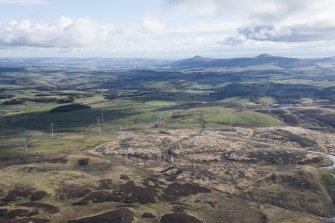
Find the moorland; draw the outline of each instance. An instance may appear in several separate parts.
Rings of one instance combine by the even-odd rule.
[[[135,59],[88,58],[84,59],[60,58],[0,59],[0,222],[67,222],[71,223],[110,222],[130,223],[135,222],[189,223],[208,222],[333,222],[335,215],[335,173],[332,167],[335,153],[335,58],[303,59],[278,57],[265,54],[252,58],[214,59],[197,56],[193,58],[176,61]]]

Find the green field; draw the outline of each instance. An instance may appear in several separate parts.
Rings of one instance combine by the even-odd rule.
[[[161,115],[161,124],[160,129],[190,129],[196,129],[200,127],[200,115],[203,114],[205,128],[252,127],[264,127],[279,126],[285,124],[275,115],[270,115],[261,111],[275,104],[298,102],[297,93],[302,98],[312,98],[319,97],[320,89],[313,86],[297,86],[287,82],[294,76],[275,74],[255,74],[213,73],[205,74],[142,70],[117,73],[117,72],[98,70],[89,70],[74,68],[41,67],[37,68],[32,67],[20,72],[4,72],[0,77],[1,90],[0,94],[4,99],[0,99],[0,152],[2,156],[27,153],[23,150],[25,137],[27,137],[31,151],[40,152],[47,152],[79,148],[88,148],[103,142],[106,142],[118,136],[119,128],[137,130],[146,129],[157,131],[157,117]],[[59,113],[49,112],[54,108],[72,103],[90,106],[90,109]],[[321,96],[327,101],[331,96],[331,89],[325,88]],[[54,126],[55,138],[51,139],[50,121]],[[2,102],[20,100],[17,104],[4,104]],[[100,122],[102,133],[98,133],[97,118]],[[306,76],[307,84],[315,77]],[[71,103],[64,103],[64,99],[71,99]],[[104,116],[102,121],[102,108]]]
[[[82,66],[69,67],[65,66],[32,66],[0,69],[0,160],[2,165],[0,191],[0,222],[103,222],[94,217],[119,210],[121,214],[102,219],[122,221],[125,209],[135,217],[124,222],[174,222],[161,220],[172,212],[178,216],[176,222],[318,222],[320,216],[334,216],[335,180],[332,170],[318,167],[329,167],[332,163],[327,153],[334,154],[333,141],[335,85],[333,76],[324,74],[324,70],[303,71],[294,69],[282,69],[250,66],[225,69],[213,67],[173,69],[169,67],[125,68]],[[181,213],[196,217],[199,221],[179,219]],[[15,220],[1,221],[3,216],[15,215]],[[32,196],[37,193],[41,197],[37,200]],[[319,79],[327,77],[328,83]],[[35,221],[35,216],[42,219]]]
[[[25,133],[27,136],[29,144],[29,149],[34,152],[55,152],[62,150],[81,148],[87,148],[112,139],[118,136],[119,128],[130,129],[136,129],[139,131],[143,128],[156,130],[157,126],[157,116],[161,115],[161,129],[186,128],[200,128],[199,116],[203,112],[206,127],[211,128],[225,128],[230,125],[232,115],[232,122],[233,126],[253,127],[266,126],[276,126],[281,125],[281,121],[275,118],[265,114],[251,111],[240,111],[222,106],[213,106],[215,103],[208,104],[203,102],[200,107],[188,108],[183,108],[182,105],[188,103],[187,101],[155,100],[142,102],[143,98],[106,100],[102,95],[97,94],[91,97],[76,99],[75,103],[85,104],[91,106],[91,109],[67,112],[55,113],[50,112],[51,109],[60,105],[56,103],[46,103],[26,102],[20,105],[1,105],[0,109],[7,113],[0,118],[0,126],[3,131],[9,131],[12,133],[1,136],[1,142],[0,146],[1,156],[8,156],[16,154],[26,154],[24,147]],[[54,126],[54,130],[55,138],[51,138],[50,121]],[[102,133],[98,134],[98,128],[97,119],[100,119]],[[104,119],[102,122],[102,108]],[[31,93],[30,97],[34,97]]]

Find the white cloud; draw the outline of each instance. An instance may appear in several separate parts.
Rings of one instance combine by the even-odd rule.
[[[159,35],[159,34],[163,34],[166,30],[166,28],[163,22],[160,21],[156,16],[147,14],[149,15],[145,15],[142,20],[142,25],[141,27],[143,32],[150,34]]]
[[[195,1],[189,0],[168,0],[168,3],[173,6],[175,6],[182,10],[190,13],[193,14],[201,16],[207,16],[215,14],[218,10],[219,6],[217,1],[213,0],[199,0]]]
[[[221,45],[226,45],[235,46],[244,44],[247,40],[247,38],[243,35],[235,35],[227,38],[223,41],[219,41],[218,44]]]
[[[73,19],[66,17],[61,17],[58,21],[51,23],[35,23],[29,20],[23,20],[19,21],[13,20],[5,24],[0,26],[0,47],[26,47],[59,48],[88,48],[97,47],[107,41],[111,33],[117,31],[113,26],[101,25],[95,23],[88,18]]]
[[[205,16],[222,15],[226,17],[235,17],[239,16],[245,19],[247,18],[264,22],[269,22],[271,23],[275,21],[288,22],[290,18],[295,18],[295,20],[290,22],[306,22],[326,21],[330,19],[334,20],[335,1],[331,0],[270,0],[196,0],[198,1],[190,0],[166,0],[168,4],[192,14],[196,15]]]
[[[216,53],[222,55],[232,54],[236,55],[245,53],[254,54],[265,52],[277,53],[275,52],[289,52],[293,53],[304,52],[308,50],[318,50],[319,54],[332,49],[326,47],[335,42],[335,1],[330,0],[206,0],[162,0],[175,7],[177,11],[168,11],[158,14],[144,14],[143,18],[138,20],[137,14],[134,19],[137,23],[118,24],[121,29],[109,24],[96,23],[89,18],[74,19],[62,16],[59,20],[52,22],[37,22],[30,20],[14,20],[0,25],[0,46],[1,52],[10,52],[19,51],[31,53],[33,47],[35,52],[51,52],[82,55],[89,52],[98,55],[123,55],[136,55],[145,56],[151,53],[155,53],[163,55],[169,54],[174,56],[198,54],[202,55]],[[46,4],[47,0],[0,0],[0,4],[7,4],[14,2],[18,4]],[[178,11],[182,9],[182,15],[175,15]],[[186,11],[191,14],[184,13]]]
[[[280,27],[272,26],[264,26],[260,25],[256,26],[250,26],[244,27],[239,29],[239,34],[243,36],[247,39],[262,41],[287,42],[305,42],[316,41],[335,40],[335,26],[327,26],[329,25],[324,26],[321,24],[315,24],[313,25],[306,25],[284,26],[278,26]]]
[[[240,25],[230,37],[226,37],[224,41],[219,41],[220,44],[235,45],[244,44],[247,40],[260,41],[283,42],[301,42],[324,41],[335,40],[335,0],[329,0],[251,0],[201,0],[197,1],[189,0],[167,0],[169,4],[174,6],[179,9],[186,11],[192,14],[197,15],[218,18],[222,18],[234,22],[239,21],[245,25]]]
[[[27,5],[44,5],[49,3],[48,0],[0,0],[0,4],[10,4]]]

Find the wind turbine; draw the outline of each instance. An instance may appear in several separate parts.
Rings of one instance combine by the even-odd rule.
[[[101,133],[100,119],[98,118],[97,118],[98,132]]]
[[[121,144],[122,142],[122,127],[120,125],[119,130],[119,134],[120,132],[119,137],[120,137],[119,140]]]
[[[24,132],[25,136],[24,143],[25,150],[28,150],[28,141],[27,143],[28,139],[28,135],[27,137],[28,133],[27,131]]]
[[[157,117],[157,123],[158,121],[157,125],[158,131],[160,131],[161,121],[161,113],[159,113],[159,115]]]
[[[200,116],[201,128],[204,129],[205,127],[205,118],[203,112],[201,112]]]
[[[104,122],[104,109],[102,107],[101,112],[101,121]]]
[[[193,149],[193,170],[195,170],[195,153],[196,147],[194,144]],[[196,145],[197,144],[198,147],[199,145],[199,136],[196,136],[197,141]]]
[[[50,121],[51,135],[52,138],[54,138],[54,130],[53,123]]]
[[[121,112],[123,115],[124,111],[124,101],[125,100],[121,99]]]
[[[268,129],[268,146],[270,149],[271,145],[271,131],[269,127]]]
[[[195,146],[193,146],[193,164],[192,167],[193,165],[193,170],[195,170]]]
[[[231,131],[233,128],[233,117],[231,113],[230,115],[230,125]]]

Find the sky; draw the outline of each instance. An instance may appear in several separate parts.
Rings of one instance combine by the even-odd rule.
[[[322,57],[335,56],[335,0],[329,0],[93,0],[0,0],[0,57],[98,57],[178,59],[192,57],[196,55],[215,58],[248,57],[264,53],[281,56],[296,57]]]

